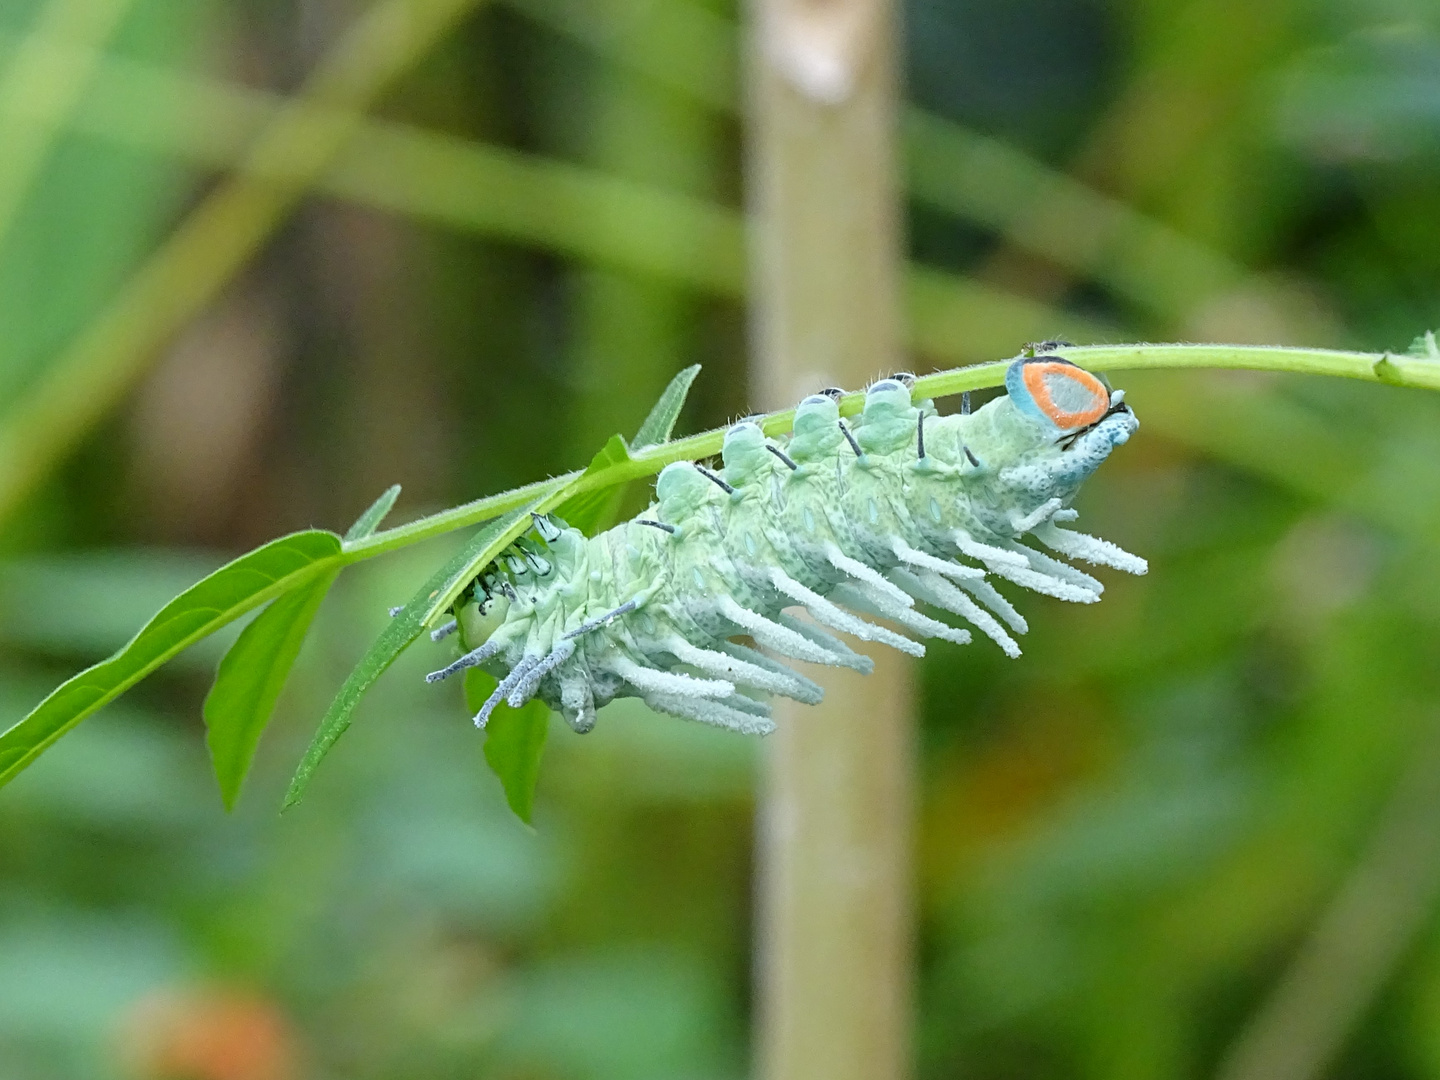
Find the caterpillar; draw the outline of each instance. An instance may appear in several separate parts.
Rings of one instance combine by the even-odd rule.
[[[474,720],[482,728],[501,700],[517,707],[538,696],[580,733],[592,729],[598,707],[620,696],[637,696],[657,711],[750,734],[774,730],[768,694],[816,704],[822,689],[776,656],[869,672],[874,662],[835,636],[836,631],[920,657],[925,645],[904,633],[968,644],[971,633],[920,611],[918,603],[958,616],[1016,658],[1027,622],[991,582],[991,577],[1069,602],[1096,602],[1104,585],[1069,563],[1019,542],[1028,535],[1058,555],[1143,575],[1147,563],[1107,541],[1059,527],[1078,516],[1070,506],[1081,483],[1139,427],[1133,411],[1101,378],[1055,355],[1020,358],[1008,369],[1003,393],[976,410],[940,417],[930,400],[914,401],[905,379],[885,378],[868,387],[862,412],[849,424],[839,414],[836,391],[807,396],[797,407],[791,436],[770,441],[754,422],[742,421],[727,429],[718,472],[698,462],[673,462],[658,475],[653,503],[640,515],[590,539],[553,516],[534,515],[532,531],[476,578],[454,605],[453,618],[431,635],[438,640],[457,630],[463,656],[426,678],[433,682],[478,665],[499,680]]]

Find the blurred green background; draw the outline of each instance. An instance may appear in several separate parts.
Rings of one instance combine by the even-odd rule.
[[[393,481],[409,516],[584,464],[611,432],[632,432],[676,369],[704,363],[681,429],[712,427],[747,411],[736,17],[728,0],[499,0],[479,5],[395,81],[358,137],[220,295],[159,352],[102,343],[96,367],[65,374],[69,354],[362,10],[361,0],[6,0],[0,7],[0,438],[30,481],[0,492],[0,728],[19,717],[62,677],[118,647],[167,598],[229,555],[295,527],[342,528]],[[1318,1076],[1440,1078],[1440,401],[1392,388],[1230,374],[1121,376],[1143,428],[1082,494],[1083,525],[1151,559],[1147,579],[1115,581],[1098,608],[1023,597],[1033,630],[1018,663],[988,646],[933,645],[923,665],[918,1060],[920,1078],[1240,1078],[1244,1039],[1300,1061],[1319,1048]],[[449,552],[443,539],[347,573],[323,609],[235,815],[225,816],[208,772],[198,711],[221,646],[201,647],[66,739],[0,795],[0,1080],[506,1077],[527,1080],[716,1080],[746,1075],[749,1055],[751,842],[758,743],[614,705],[584,740],[557,728],[547,751],[533,833],[511,818],[454,688],[422,685],[440,650],[420,644],[381,682],[297,811],[276,815],[286,779],[330,696],[386,617]],[[908,0],[904,131],[915,370],[1013,354],[1027,338],[1241,341],[1395,349],[1440,320],[1440,13],[1431,0]],[[50,450],[5,441],[45,386],[55,413],[98,392],[103,404]]]

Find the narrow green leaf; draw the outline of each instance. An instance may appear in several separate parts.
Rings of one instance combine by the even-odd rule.
[[[682,370],[671,381],[655,404],[633,440],[633,446],[637,449],[665,442],[670,438],[675,424],[686,400],[689,390],[702,366],[695,364]]]
[[[349,544],[362,540],[372,535],[393,507],[401,491],[401,486],[397,484],[387,489],[356,521],[344,536],[344,543]]]
[[[557,516],[587,535],[593,535],[613,524],[629,482],[621,482],[611,486],[598,488],[578,494],[564,500],[555,512]],[[583,476],[592,477],[614,466],[631,460],[629,449],[623,437],[616,433],[592,459]]]
[[[277,598],[242,633],[224,657],[203,708],[212,763],[226,809],[232,810],[252,762],[255,750],[319,607],[339,573],[338,567]]]
[[[7,782],[66,732],[187,647],[249,611],[339,565],[342,543],[335,533],[311,529],[277,539],[229,563],[186,590],[154,616],[128,644],[107,659],[72,677],[48,696],[33,711],[0,736],[0,786]]]
[[[483,749],[485,759],[500,780],[510,808],[526,825],[531,823],[534,797],[539,775],[540,762],[549,728],[550,709],[543,701],[532,700],[517,710],[509,707],[497,708],[488,721],[486,738]]]
[[[535,791],[538,782],[540,763],[548,733],[550,710],[542,701],[533,700],[516,710],[502,701],[491,715],[487,727],[483,753],[487,763],[500,781],[510,808],[527,825],[531,823]],[[494,677],[473,667],[466,672],[465,693],[467,705],[472,713],[478,711],[497,685]]]
[[[559,497],[560,492],[549,500],[539,498],[484,525],[454,557],[432,576],[392,619],[347,678],[326,713],[293,778],[283,806],[287,810],[298,802],[322,759],[350,725],[352,713],[362,697],[407,646],[416,639],[439,611],[447,607],[477,572],[495,558],[530,525],[529,511],[544,508],[547,502]]]

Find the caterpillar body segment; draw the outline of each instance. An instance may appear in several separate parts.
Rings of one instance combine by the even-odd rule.
[[[659,711],[744,732],[764,733],[774,728],[765,696],[777,694],[814,704],[821,688],[781,662],[781,658],[870,670],[871,659],[850,649],[833,631],[921,655],[925,646],[908,634],[968,643],[971,633],[924,613],[917,604],[958,617],[1014,657],[1026,622],[990,582],[992,577],[1071,602],[1095,603],[1104,586],[1060,557],[1140,574],[1147,564],[1107,541],[1059,527],[1077,516],[1070,507],[1080,485],[1139,425],[1132,411],[1099,378],[1056,357],[1017,360],[1008,373],[1005,393],[977,410],[943,417],[894,378],[870,386],[862,414],[842,421],[834,395],[816,394],[799,403],[791,436],[771,441],[754,422],[738,422],[725,435],[719,471],[686,461],[666,466],[657,480],[655,502],[637,518],[590,538],[554,519],[537,518],[534,532],[484,571],[456,603],[462,657],[429,677],[433,680],[477,664],[497,677],[499,686],[474,719],[482,727],[500,700],[515,706],[539,696],[580,732],[594,726],[596,709],[618,696],[637,696]],[[764,652],[732,640],[744,635]]]

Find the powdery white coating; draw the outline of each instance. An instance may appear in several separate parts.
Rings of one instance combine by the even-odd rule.
[[[576,731],[590,730],[598,707],[619,696],[637,696],[662,712],[754,734],[773,730],[769,707],[754,694],[780,694],[811,704],[822,696],[818,685],[763,653],[729,639],[742,635],[779,656],[869,671],[873,663],[818,625],[922,656],[924,645],[859,615],[874,614],[918,635],[968,643],[971,634],[916,610],[917,600],[968,622],[1014,657],[1021,651],[1009,631],[1025,633],[1026,622],[987,580],[987,574],[1069,602],[1095,603],[1104,587],[1095,578],[1020,542],[1028,533],[1056,554],[1139,574],[1147,564],[1109,542],[1057,527],[1076,516],[1070,506],[1080,485],[1139,425],[1117,392],[1103,416],[1083,429],[1067,430],[1033,400],[1020,367],[1042,361],[1049,396],[1073,409],[1099,380],[1068,388],[1063,360],[1018,361],[1003,395],[971,414],[938,417],[929,401],[913,402],[905,384],[887,379],[870,386],[862,414],[842,423],[832,397],[815,395],[799,404],[791,436],[771,441],[751,422],[736,423],[726,435],[718,475],[690,463],[671,464],[658,477],[655,502],[639,517],[592,538],[545,521],[523,556],[498,559],[457,614],[465,655],[445,672],[476,664],[500,678],[500,686],[475,719],[482,726],[502,698],[515,706],[535,695],[561,712]],[[814,622],[796,618],[786,608],[803,608]]]

